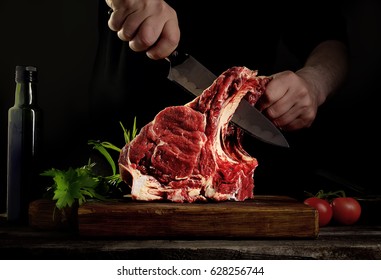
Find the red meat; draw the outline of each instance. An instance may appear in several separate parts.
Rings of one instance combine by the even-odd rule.
[[[119,160],[120,173],[123,180],[130,182],[132,177],[131,192],[132,198],[138,200],[167,200],[175,202],[189,202],[213,200],[218,201],[232,200],[239,201],[254,198],[254,171],[258,164],[257,160],[246,152],[241,145],[243,131],[229,122],[242,98],[246,98],[253,105],[263,93],[270,77],[257,76],[257,72],[244,67],[232,67],[220,75],[208,89],[204,90],[202,94],[183,106],[174,106],[166,108],[157,114],[153,121],[144,126],[136,137],[122,149]]]

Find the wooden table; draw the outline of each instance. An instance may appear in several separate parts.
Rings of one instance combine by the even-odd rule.
[[[381,259],[381,225],[333,226],[321,228],[317,239],[248,239],[244,240],[232,239],[227,240],[197,239],[154,239],[100,238],[84,238],[73,232],[57,231],[45,231],[37,230],[27,226],[9,226],[4,221],[0,223],[0,259],[85,259],[89,260],[100,259],[121,259],[132,260],[155,259],[243,259],[324,259],[328,260],[345,259],[357,260],[366,259]]]

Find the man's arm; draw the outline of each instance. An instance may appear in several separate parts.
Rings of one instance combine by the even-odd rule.
[[[316,47],[308,58],[303,68],[297,71],[296,74],[308,81],[310,81],[316,89],[317,106],[319,106],[324,103],[326,99],[332,94],[336,92],[338,88],[342,85],[346,77],[348,70],[348,61],[347,48],[343,42],[331,40],[323,42]]]

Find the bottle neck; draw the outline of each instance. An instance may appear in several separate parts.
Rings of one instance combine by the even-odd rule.
[[[37,99],[36,101],[37,95],[37,87],[36,83],[32,82],[18,82],[17,84],[16,82],[15,102],[15,106],[28,106],[37,104]]]

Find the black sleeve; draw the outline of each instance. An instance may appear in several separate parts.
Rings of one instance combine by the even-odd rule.
[[[348,43],[346,24],[346,19],[339,1],[322,1],[311,3],[306,1],[289,6],[289,13],[285,14],[283,19],[285,23],[283,26],[282,39],[284,43],[293,54],[303,63],[307,58],[313,49],[320,43],[327,40],[339,40],[346,44]]]
[[[165,60],[150,60],[144,52],[135,52],[130,49],[128,42],[121,41],[115,32],[108,28],[109,9],[104,0],[99,0],[98,33],[98,45],[89,94],[89,117],[91,121],[89,125],[90,137],[105,140],[112,142],[123,141],[122,132],[119,122],[121,122],[128,128],[132,127],[133,120],[136,116],[138,129],[153,119],[158,112],[168,106],[184,104],[190,101],[190,95],[184,93],[167,79],[170,64]]]

